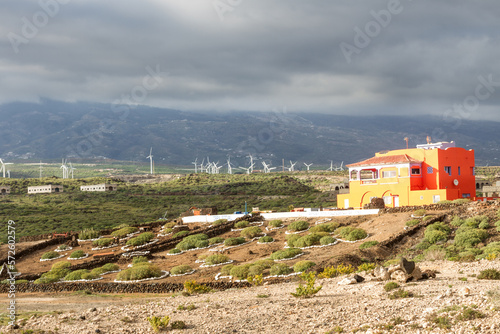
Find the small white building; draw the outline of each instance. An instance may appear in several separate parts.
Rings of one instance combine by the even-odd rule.
[[[5,195],[10,194],[11,190],[11,187],[9,186],[0,186],[0,195]]]
[[[56,193],[63,192],[63,186],[61,185],[43,185],[41,186],[34,186],[28,187],[28,194],[51,193]]]
[[[80,189],[82,191],[116,191],[117,189],[117,184],[99,184],[95,185],[89,185],[81,186]]]

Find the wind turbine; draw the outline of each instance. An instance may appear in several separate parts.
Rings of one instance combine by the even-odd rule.
[[[8,178],[12,177],[10,175],[10,170],[7,170],[7,178]]]
[[[42,162],[40,160],[40,180],[42,178],[42,174],[43,170]]]
[[[153,162],[152,147],[151,147],[149,156],[145,157],[148,158],[150,159],[150,174],[153,175]]]
[[[340,166],[335,168],[335,171],[343,171],[344,170],[343,165],[344,161],[343,160]]]
[[[289,171],[293,172],[294,170],[294,166],[295,166],[297,162],[293,163],[290,159],[290,166]]]
[[[313,164],[314,163],[308,164],[304,163],[304,164],[307,168],[308,173],[310,169],[311,164],[312,166]]]
[[[269,168],[265,161],[263,161],[261,162],[264,168],[264,173],[269,173]]]
[[[333,160],[331,160],[331,162],[330,167],[326,170],[329,171],[333,171],[334,170],[333,165]]]
[[[246,170],[246,174],[250,174],[250,167],[246,168],[247,167],[238,167],[241,169]]]
[[[3,173],[3,178],[6,178],[6,165],[9,165],[14,163],[4,163],[2,159],[0,159],[0,165],[1,163],[0,169]]]
[[[69,164],[70,167],[69,167],[71,175],[71,178],[74,179],[74,170],[77,169],[73,167],[71,161]]]
[[[228,174],[232,174],[232,169],[230,160],[230,156],[229,158],[228,156],[227,165]]]
[[[254,162],[253,161],[253,157],[250,153],[247,157],[251,158],[250,159],[250,168],[249,166],[250,173],[248,174],[253,173]]]
[[[60,168],[63,170],[63,177],[61,178],[66,179],[68,178],[68,167],[66,165],[66,160],[64,159],[62,159],[62,164]]]
[[[191,163],[194,164],[194,172],[197,173],[197,157],[194,162]]]

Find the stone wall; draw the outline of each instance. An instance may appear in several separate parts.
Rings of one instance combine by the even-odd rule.
[[[379,214],[388,213],[399,213],[410,212],[415,211],[420,209],[431,210],[446,210],[457,207],[460,207],[467,204],[459,203],[445,203],[441,204],[435,204],[416,206],[405,206],[393,208],[386,208],[382,210],[380,210]]]
[[[170,293],[184,290],[183,283],[113,283],[86,282],[63,283],[42,284],[26,283],[16,284],[16,293],[29,293],[33,292],[54,293],[66,291],[76,291],[85,290],[94,293]],[[233,288],[242,288],[251,286],[248,282],[207,282],[202,284],[217,290],[223,290]],[[0,293],[8,293],[10,286],[9,284],[0,284]]]

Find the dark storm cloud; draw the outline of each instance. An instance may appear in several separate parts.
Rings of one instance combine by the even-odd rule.
[[[0,13],[0,53],[0,102],[19,100],[36,100],[40,97],[67,100],[113,102],[142,83],[149,69],[159,69],[163,78],[160,86],[150,90],[142,103],[180,109],[215,110],[268,110],[285,105],[288,110],[356,114],[406,114],[410,113],[449,115],[450,111],[464,118],[498,118],[497,108],[500,103],[500,49],[496,2],[394,0],[361,2],[348,1],[254,0],[230,0],[96,1],[64,0],[20,1],[3,1]],[[461,103],[465,109],[453,108]]]

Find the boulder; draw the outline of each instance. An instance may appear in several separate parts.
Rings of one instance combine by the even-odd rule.
[[[394,270],[390,275],[390,279],[396,281],[400,283],[406,283],[410,278],[410,276],[406,274],[403,270]]]
[[[415,268],[415,262],[406,260],[404,257],[401,257],[400,260],[399,265],[402,270],[408,275],[411,275]]]
[[[385,267],[382,266],[378,266],[373,270],[373,274],[377,280],[384,281],[389,280],[390,276],[389,272],[388,271]]]
[[[345,285],[354,284],[358,283],[356,279],[357,278],[351,277],[347,277],[342,280],[338,282],[338,285]]]

